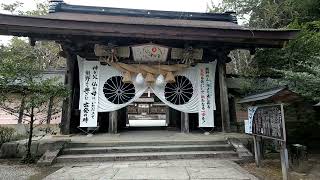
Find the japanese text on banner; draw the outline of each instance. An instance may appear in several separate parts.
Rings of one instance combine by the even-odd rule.
[[[99,70],[99,65],[95,62],[88,62],[84,64],[84,69],[83,80],[84,84],[82,87],[81,91],[83,91],[83,95],[82,100],[80,106],[81,114],[80,123],[80,127],[97,127],[97,120],[98,106],[98,102]]]
[[[199,88],[200,98],[200,102],[199,123],[199,127],[214,127],[214,111],[215,105],[214,98],[214,72],[215,64],[202,64],[199,66],[200,90]]]

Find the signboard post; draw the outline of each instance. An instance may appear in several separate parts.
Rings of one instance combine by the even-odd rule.
[[[253,135],[254,145],[255,160],[257,167],[261,167],[261,154],[260,143],[260,139],[258,139],[256,135]]]
[[[283,178],[284,180],[288,180],[288,154],[286,146],[286,133],[285,128],[284,113],[283,104],[276,104],[274,105],[269,105],[249,107],[248,110],[248,121],[245,122],[245,133],[253,135],[255,154],[255,158],[256,164],[259,168],[261,165],[261,161],[260,138],[266,138],[276,140],[281,143],[281,149],[280,153],[281,157],[281,162]]]

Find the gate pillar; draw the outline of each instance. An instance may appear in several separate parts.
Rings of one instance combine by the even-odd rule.
[[[109,133],[113,134],[117,134],[118,133],[117,131],[118,127],[117,129],[118,126],[117,124],[118,118],[118,113],[117,111],[113,111],[109,113]]]
[[[181,132],[184,133],[189,133],[189,114],[187,113],[181,112]]]

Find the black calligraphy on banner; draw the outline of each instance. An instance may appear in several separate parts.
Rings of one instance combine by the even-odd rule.
[[[95,62],[88,62],[84,63],[84,73],[83,77],[84,83],[82,91],[83,91],[82,103],[80,109],[81,107],[81,112],[80,127],[97,127],[97,120],[98,100],[98,96],[99,74],[99,67],[97,63]]]
[[[214,118],[213,114],[214,108],[214,94],[213,96],[214,90],[213,86],[214,84],[214,72],[215,72],[213,68],[216,67],[212,64],[199,64],[199,74],[200,82],[199,86],[200,100],[200,104],[199,121],[199,127],[214,127]]]

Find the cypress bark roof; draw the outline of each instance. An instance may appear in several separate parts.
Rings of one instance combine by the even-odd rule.
[[[39,40],[51,40],[64,41],[67,39],[94,39],[97,41],[105,41],[106,38],[130,39],[151,41],[155,40],[170,41],[177,43],[184,44],[187,42],[208,44],[209,46],[215,44],[220,46],[228,44],[236,48],[275,47],[282,47],[286,41],[296,38],[297,30],[256,29],[252,29],[238,25],[235,17],[232,13],[224,13],[220,14],[214,13],[198,13],[184,12],[162,11],[113,8],[105,7],[94,7],[73,5],[69,5],[59,1],[51,2],[49,15],[40,16],[20,16],[0,14],[0,35],[7,35],[24,36]]]

